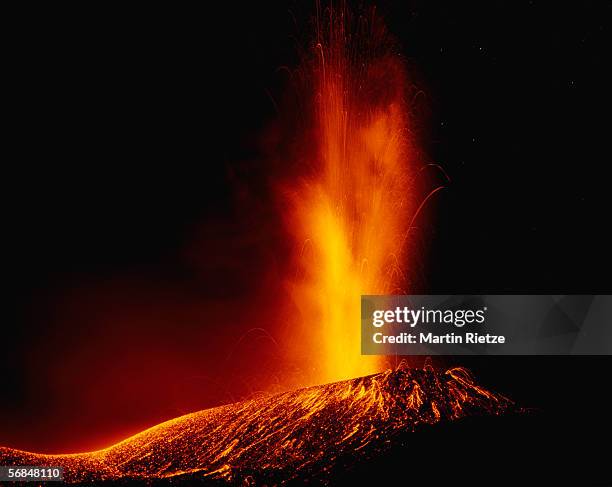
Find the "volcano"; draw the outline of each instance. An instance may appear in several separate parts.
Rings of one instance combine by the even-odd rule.
[[[160,424],[102,450],[84,453],[53,455],[32,453],[0,447],[0,465],[63,466],[66,481],[72,483],[110,481],[206,481],[224,483],[283,483],[289,481],[313,479],[325,482],[335,471],[348,469],[381,456],[401,438],[438,423],[449,423],[466,417],[499,415],[518,410],[510,399],[480,387],[466,369],[460,367],[438,372],[428,365],[421,369],[410,368],[402,364],[396,369],[372,375],[217,407],[185,415]]]

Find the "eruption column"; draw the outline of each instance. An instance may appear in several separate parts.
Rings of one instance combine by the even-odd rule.
[[[383,26],[371,10],[369,15],[351,16],[345,9],[335,10],[329,9],[317,21],[317,40],[313,45],[311,58],[304,62],[307,96],[310,101],[310,125],[304,132],[302,147],[307,147],[309,172],[292,189],[291,229],[298,251],[296,257],[300,278],[292,281],[293,299],[300,309],[300,320],[314,335],[308,354],[318,366],[313,381],[324,382],[350,378],[376,372],[384,366],[377,357],[360,356],[360,295],[400,292],[405,284],[406,240],[412,206],[411,167],[413,150],[405,101],[408,85],[404,66]]]

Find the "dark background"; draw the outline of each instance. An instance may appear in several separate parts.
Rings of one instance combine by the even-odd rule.
[[[191,11],[178,8],[84,9],[32,8],[2,15],[8,36],[4,64],[6,119],[3,167],[5,308],[0,359],[0,445],[54,453],[99,447],[177,414],[251,396],[269,385],[270,376],[300,375],[277,365],[283,360],[270,330],[245,333],[261,325],[262,309],[271,308],[280,296],[283,255],[277,251],[282,234],[271,199],[265,154],[284,86],[277,68],[298,65],[297,49],[309,30],[310,3],[246,2]],[[421,224],[421,257],[414,271],[414,293],[610,293],[608,141],[609,113],[607,101],[610,30],[608,3],[381,1],[378,8],[400,46],[419,96],[412,103],[416,131],[428,160],[442,165],[451,182],[432,172],[430,184],[444,183]],[[436,359],[441,366],[456,362],[470,366],[483,383],[547,414],[549,424],[562,424],[569,442],[586,439],[580,431],[600,431],[608,425],[604,385],[611,364],[608,357],[488,357]]]

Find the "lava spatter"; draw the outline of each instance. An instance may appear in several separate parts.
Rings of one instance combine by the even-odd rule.
[[[397,435],[440,422],[447,422],[474,415],[498,415],[515,409],[513,402],[476,384],[470,373],[461,367],[441,372],[428,367],[417,369],[402,366],[397,369],[359,378],[323,385],[213,408],[190,414],[162,423],[105,449],[93,452],[61,455],[36,454],[0,447],[0,464],[43,465],[63,466],[67,482],[83,482],[107,480],[189,478],[234,482],[272,478],[281,482],[304,476],[323,476],[339,462],[353,462],[383,454],[387,446]]]

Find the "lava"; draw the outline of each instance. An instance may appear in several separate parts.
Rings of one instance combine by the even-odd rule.
[[[498,415],[514,409],[512,401],[477,385],[467,370],[457,367],[440,373],[427,365],[422,369],[402,367],[377,374],[255,399],[196,412],[157,425],[105,449],[93,452],[61,455],[37,454],[0,447],[0,465],[64,466],[66,481],[73,483],[109,480],[168,479],[213,480],[232,483],[267,482],[277,483],[305,477],[323,479],[334,465],[352,465],[360,460],[382,454],[397,435],[441,422],[453,421],[471,415]]]
[[[411,136],[409,114],[405,100],[409,87],[405,68],[392,40],[373,8],[356,15],[344,6],[318,11],[315,40],[298,71],[303,81],[298,93],[307,108],[299,116],[307,121],[292,137],[297,138],[295,159],[301,161],[300,172],[282,189],[290,198],[286,217],[289,233],[294,242],[297,277],[290,280],[291,295],[299,316],[289,328],[297,335],[300,326],[309,328],[306,334],[311,345],[299,344],[291,354],[304,357],[317,368],[310,383],[324,383],[375,373],[385,368],[380,358],[360,355],[360,295],[403,293],[406,282],[406,244],[414,208],[415,142]]]

